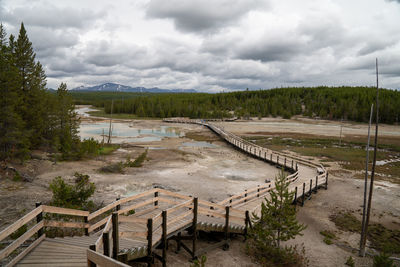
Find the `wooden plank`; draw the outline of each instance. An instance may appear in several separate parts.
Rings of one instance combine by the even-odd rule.
[[[81,216],[88,216],[89,214],[89,212],[80,210],[72,209],[57,207],[52,206],[42,205],[43,209],[43,212],[50,213],[66,215]]]
[[[148,205],[153,203],[158,200],[158,197],[154,197],[152,198],[147,200],[133,205],[127,207],[118,211],[118,214],[124,213],[129,211],[132,210]]]
[[[203,214],[212,216],[221,218],[225,218],[225,213],[218,213],[211,210],[200,207],[198,207],[198,210],[199,214]]]
[[[167,190],[163,189],[159,189],[159,193],[160,192],[167,195],[179,198],[188,200],[191,199],[192,199],[192,197],[188,196],[187,196],[173,192],[171,192]]]
[[[123,222],[136,223],[146,223],[147,221],[147,219],[145,218],[140,218],[133,216],[119,216],[119,222]]]
[[[147,231],[123,231],[125,232],[120,232],[119,235],[121,238],[136,238],[134,237],[146,238],[148,233]]]
[[[22,226],[33,219],[33,218],[37,218],[35,217],[42,212],[42,206],[39,206],[21,218],[19,219],[11,225],[6,228],[2,231],[0,233],[0,241],[1,241],[11,234],[17,230]]]
[[[42,235],[42,236],[37,239],[32,243],[23,251],[16,256],[10,263],[8,263],[7,267],[11,267],[18,263],[22,258],[23,258],[33,249],[40,243],[44,240],[45,236],[45,234]]]
[[[169,226],[180,220],[181,220],[186,217],[193,214],[193,211],[189,211],[187,212],[182,214],[178,216],[176,216],[171,220],[169,221],[167,225]]]
[[[171,204],[175,204],[180,202],[177,200],[170,199],[162,197],[159,197],[159,201],[162,202],[168,203]]]
[[[32,236],[44,226],[43,220],[31,228],[12,243],[8,246],[2,250],[0,252],[0,260],[8,256],[9,255],[17,248],[28,239]]]
[[[90,226],[90,224],[89,223],[79,222],[65,222],[44,220],[44,226],[47,227],[58,227],[75,228],[89,228]]]
[[[181,208],[187,207],[191,205],[193,203],[193,199],[189,199],[191,200],[188,200],[172,207],[167,209],[166,210],[168,214],[169,212],[169,214]]]
[[[92,225],[88,228],[88,231],[89,233],[101,226],[107,223],[109,218],[112,216],[109,216]]]

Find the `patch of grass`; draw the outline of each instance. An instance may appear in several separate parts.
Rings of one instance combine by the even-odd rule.
[[[141,167],[147,156],[148,150],[147,148],[145,151],[146,152],[141,153],[134,161],[131,161],[129,157],[127,159],[124,165],[126,167]]]
[[[214,141],[220,140],[219,139],[217,136],[213,135],[205,135],[201,133],[197,132],[189,132],[185,134],[185,138],[186,137],[193,140],[198,141],[203,141],[212,143]]]
[[[99,169],[100,172],[107,173],[124,173],[123,171],[124,167],[124,163],[122,162],[118,162],[116,163],[112,163],[108,165],[104,166]]]
[[[400,230],[392,230],[387,228],[380,224],[370,224],[368,228],[367,238],[371,241],[371,246],[379,251],[383,251],[388,253],[395,254],[400,253]],[[337,214],[331,215],[330,218],[335,224],[338,228],[344,231],[357,232],[361,232],[361,222],[355,216],[348,212],[340,212]]]
[[[327,244],[328,245],[334,244],[333,243],[333,239],[336,239],[336,237],[334,233],[328,230],[323,230],[325,231],[321,231],[320,234],[324,236],[323,242]]]
[[[10,236],[12,239],[16,239],[23,235],[27,230],[27,226],[26,224],[22,226],[10,235]]]
[[[16,171],[14,175],[12,180],[15,182],[19,182],[22,181],[22,177],[18,171]]]
[[[99,155],[109,155],[120,147],[119,145],[111,144],[105,144],[104,146],[99,149]]]
[[[331,215],[330,218],[340,230],[348,231],[353,232],[360,232],[361,230],[361,222],[353,215],[349,212],[339,212],[339,213]]]

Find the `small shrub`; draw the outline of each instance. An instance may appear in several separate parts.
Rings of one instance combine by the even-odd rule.
[[[23,235],[27,230],[27,226],[26,224],[22,226],[10,235],[10,236],[12,239],[16,239]]]
[[[336,238],[335,234],[331,232],[328,230],[323,230],[325,231],[321,231],[320,234],[324,236],[323,242],[327,244],[328,245],[334,244],[333,243],[332,239],[336,239]]]
[[[104,166],[99,169],[100,172],[107,173],[123,173],[124,165],[122,162],[118,162],[116,163],[112,163],[108,165]]]
[[[389,257],[390,256],[385,253],[381,253],[381,254],[374,256],[373,263],[373,267],[394,267],[394,261],[389,258]]]
[[[323,242],[327,244],[328,245],[334,244],[333,243],[332,239],[328,238],[329,237],[324,237]]]
[[[128,157],[125,163],[125,166],[128,167],[141,167],[147,156],[148,150],[147,148],[145,151],[146,152],[141,153],[133,162]]]
[[[131,209],[133,210],[130,210],[124,214],[127,216],[135,214],[135,209]]]
[[[194,263],[189,266],[191,267],[205,267],[205,264],[207,260],[207,257],[204,255],[203,254],[200,258],[200,259],[201,260],[197,259],[192,262]]]
[[[355,265],[354,258],[353,260],[352,256],[348,256],[350,257],[346,260],[345,265],[347,266],[354,267]]]
[[[22,181],[22,177],[18,171],[16,171],[14,175],[12,180],[15,182],[19,182]]]
[[[94,193],[95,189],[94,183],[89,182],[89,176],[77,172],[74,174],[75,178],[75,184],[71,185],[66,183],[61,176],[55,177],[50,184],[50,188],[53,194],[51,205],[68,208],[80,209],[87,210],[93,208],[94,205],[93,202],[88,200]]]

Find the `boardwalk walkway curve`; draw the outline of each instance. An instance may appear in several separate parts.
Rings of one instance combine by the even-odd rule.
[[[150,265],[158,258],[166,267],[167,259],[168,240],[176,240],[178,251],[183,248],[193,259],[205,251],[197,248],[198,231],[225,233],[224,238],[208,248],[229,247],[229,237],[231,233],[246,235],[251,224],[250,213],[258,211],[260,204],[274,186],[273,182],[268,182],[228,198],[218,203],[214,203],[163,189],[155,188],[133,196],[120,199],[92,213],[85,211],[48,206],[38,203],[36,208],[0,232],[0,241],[9,240],[9,236],[24,225],[32,226],[22,235],[9,243],[0,252],[0,260],[10,266],[130,266],[125,264],[132,261],[144,261]],[[328,174],[323,166],[303,159],[291,157],[256,145],[226,131],[218,125],[201,120],[177,119],[164,119],[164,122],[197,124],[207,127],[237,149],[254,157],[284,169],[291,174],[286,177],[291,183],[290,189],[295,192],[295,204],[302,204],[322,187],[328,189]],[[70,228],[83,231],[85,235],[60,238],[47,238],[44,230],[53,228]],[[190,245],[182,240],[190,240]]]

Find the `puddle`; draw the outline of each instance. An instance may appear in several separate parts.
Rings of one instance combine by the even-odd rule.
[[[167,126],[160,126],[156,128],[150,129],[135,128],[126,123],[116,122],[112,124],[113,129],[112,132],[112,143],[131,142],[137,142],[141,143],[146,142],[161,141],[165,137],[180,137],[185,135],[177,129]],[[79,131],[81,139],[93,138],[100,141],[103,139],[103,133],[105,135],[104,139],[107,139],[107,137],[109,126],[109,122],[101,122],[99,123],[81,123]]]
[[[181,144],[185,147],[197,147],[210,148],[214,148],[218,147],[218,146],[208,142],[202,141],[196,141],[194,142],[184,142]]]

